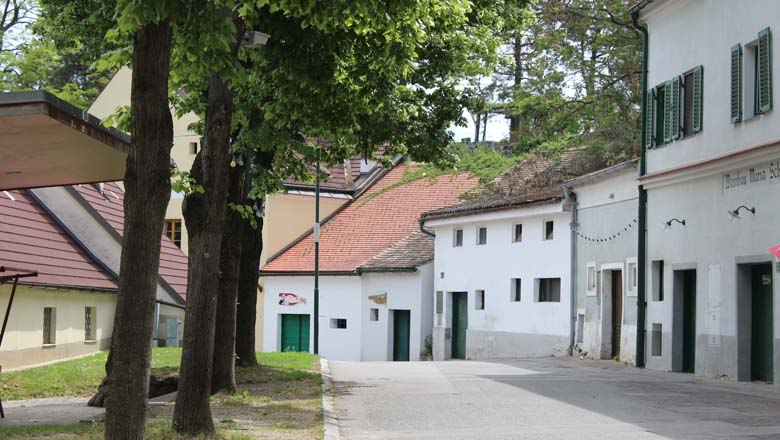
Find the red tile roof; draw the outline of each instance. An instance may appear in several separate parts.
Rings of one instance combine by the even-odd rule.
[[[344,162],[331,166],[321,166],[321,172],[327,175],[327,180],[322,181],[320,184],[322,191],[331,191],[350,192],[360,187],[362,183],[366,182],[373,176],[382,171],[382,167],[375,165],[367,172],[361,173],[361,163],[362,159],[359,157],[354,157]],[[284,183],[288,189],[304,188],[309,189],[314,187],[314,182],[304,182],[293,179],[287,179]],[[312,166],[312,174],[315,170]]]
[[[7,266],[33,270],[40,274],[36,277],[23,279],[19,283],[62,287],[115,290],[118,286],[113,276],[105,271],[94,261],[85,252],[26,191],[16,190],[5,193],[0,191],[0,266]]]
[[[451,205],[459,201],[460,195],[473,188],[478,182],[478,178],[472,178],[465,174],[441,176],[434,180],[424,179],[395,186],[404,176],[406,167],[401,165],[391,170],[361,196],[351,202],[322,226],[320,236],[320,271],[325,272],[352,272],[370,259],[408,236],[419,228],[418,219],[423,212]],[[314,261],[313,235],[309,234],[269,261],[262,270],[267,273],[312,272]]]
[[[123,208],[124,192],[116,183],[111,182],[103,184],[103,195],[99,191],[97,185],[88,184],[73,186],[83,198],[121,235],[124,230],[124,213]],[[160,275],[178,294],[185,296],[187,291],[187,276],[188,260],[186,255],[167,237],[163,235],[161,238]]]

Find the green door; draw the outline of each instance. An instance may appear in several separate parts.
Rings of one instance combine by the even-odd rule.
[[[466,342],[467,320],[467,297],[465,292],[454,292],[452,295],[453,312],[452,317],[452,358],[466,359]]]
[[[309,315],[291,314],[282,314],[282,324],[281,347],[281,351],[286,352],[305,352],[309,351],[309,328],[310,324]]]
[[[773,382],[773,299],[772,266],[768,265],[757,265],[752,267],[751,287],[752,295],[751,336],[751,380],[756,380],[768,382]]]
[[[410,310],[393,310],[393,317],[394,326],[393,337],[393,361],[409,361],[410,355]]]
[[[687,270],[684,272],[683,287],[683,364],[682,372],[695,373],[696,331],[696,270]]]
[[[166,330],[165,347],[178,347],[178,318],[167,318],[166,321]]]

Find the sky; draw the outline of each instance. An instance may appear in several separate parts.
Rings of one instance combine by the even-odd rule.
[[[509,132],[509,121],[502,115],[493,115],[488,121],[486,139],[488,141],[500,141],[508,138]],[[454,134],[453,138],[456,142],[466,137],[473,139],[475,128],[470,115],[467,110],[463,110],[463,116],[468,123],[468,127],[458,127],[453,125],[449,128]]]

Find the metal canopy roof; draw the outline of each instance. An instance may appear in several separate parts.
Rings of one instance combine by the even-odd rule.
[[[0,190],[42,187],[123,180],[126,160],[130,147],[130,138],[121,132],[101,126],[98,119],[44,91],[0,93]]]

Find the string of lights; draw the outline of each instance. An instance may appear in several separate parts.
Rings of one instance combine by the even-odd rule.
[[[637,223],[637,219],[635,218],[619,231],[613,234],[605,236],[590,236],[582,233],[576,228],[580,225],[576,224],[571,224],[570,226],[572,230],[578,237],[583,239],[589,242],[596,243],[603,243],[615,240],[627,234]]]

